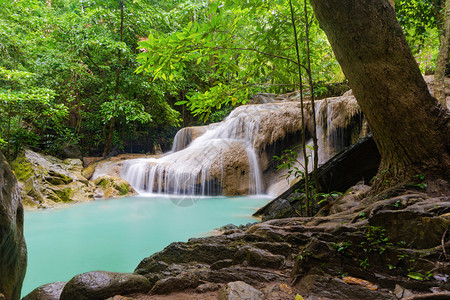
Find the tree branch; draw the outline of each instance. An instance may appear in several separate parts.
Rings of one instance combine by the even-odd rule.
[[[216,49],[236,50],[247,51],[251,51],[255,52],[272,57],[273,57],[285,60],[292,63],[296,65],[299,65],[307,71],[308,70],[306,66],[302,64],[300,64],[293,60],[287,57],[285,57],[278,55],[269,53],[255,49],[251,48],[234,48],[220,47],[216,47]]]

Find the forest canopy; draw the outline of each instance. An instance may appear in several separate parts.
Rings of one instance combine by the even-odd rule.
[[[72,147],[79,149],[80,154],[93,156],[108,155],[111,151],[148,152],[160,144],[163,149],[169,146],[177,127],[221,120],[235,106],[246,103],[256,93],[283,93],[293,91],[297,82],[297,64],[288,0],[232,0],[223,1],[191,0],[163,1],[129,0],[1,0],[0,29],[0,149],[11,159],[25,146],[63,157],[66,149]],[[399,1],[396,6],[397,15],[423,73],[434,72],[439,43],[439,30],[442,1],[432,0]],[[312,15],[305,19],[302,0],[293,0],[300,51],[300,64],[306,66],[305,24],[310,24],[311,69],[316,96],[328,95],[327,84],[345,82],[345,78],[335,58],[325,35]]]

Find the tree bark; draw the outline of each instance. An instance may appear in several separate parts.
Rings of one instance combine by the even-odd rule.
[[[336,56],[363,112],[366,116],[382,158],[378,175],[375,184],[375,189],[380,190],[397,184],[411,182],[417,174],[425,174],[427,180],[442,178],[448,181],[450,166],[450,156],[448,150],[449,131],[448,126],[449,112],[440,105],[438,101],[430,95],[423,77],[406,41],[401,28],[396,19],[394,10],[387,0],[310,0],[320,25],[325,32]]]
[[[434,95],[437,100],[445,107],[447,107],[445,91],[445,75],[450,53],[450,0],[446,0],[444,6],[442,15],[442,19],[443,25],[441,30],[439,51],[436,64],[435,76]]]
[[[395,11],[395,4],[394,0],[389,0],[389,2],[394,9]]]

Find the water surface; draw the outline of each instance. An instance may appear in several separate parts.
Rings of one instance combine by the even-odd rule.
[[[162,249],[173,241],[187,241],[188,238],[206,235],[213,229],[231,223],[237,225],[258,221],[250,215],[270,200],[268,196],[177,198],[165,196],[137,196],[118,199],[100,200],[58,209],[33,211],[25,211],[25,235],[28,251],[28,267],[21,295],[25,295],[40,285],[56,281],[68,281],[76,274],[97,270],[121,272],[132,272],[142,259]]]

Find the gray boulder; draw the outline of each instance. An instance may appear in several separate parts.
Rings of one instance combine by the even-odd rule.
[[[151,288],[150,282],[143,276],[127,273],[120,273],[101,271],[94,271],[77,275],[70,280],[65,286],[61,294],[60,300],[103,300],[114,296],[139,292],[144,293],[148,292]]]
[[[23,221],[24,219],[22,203],[16,179],[4,156],[0,152],[0,294],[3,294],[5,299],[15,300],[20,298],[21,289],[26,270],[27,260],[27,252],[23,232]]]
[[[237,281],[235,282],[231,282],[225,285],[219,292],[218,299],[221,300],[261,300],[265,299],[264,294],[250,285],[242,281]]]
[[[21,299],[24,300],[59,300],[61,295],[62,291],[66,284],[66,282],[55,282],[47,284],[46,284],[39,287],[35,289],[23,298]]]
[[[284,256],[280,255],[275,255],[267,251],[260,249],[255,248],[247,245],[248,246],[241,247],[236,253],[234,257],[237,262],[241,262],[245,261],[251,266],[275,269],[279,269],[284,266],[285,260]]]

